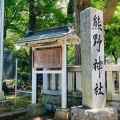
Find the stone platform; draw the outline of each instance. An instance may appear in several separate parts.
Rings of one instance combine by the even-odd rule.
[[[71,120],[118,120],[118,112],[117,107],[109,107],[111,108],[108,107],[104,108],[90,109],[83,108],[82,106],[78,106],[76,107],[72,107],[71,110]]]

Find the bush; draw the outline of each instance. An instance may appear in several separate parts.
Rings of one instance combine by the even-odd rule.
[[[19,81],[18,79],[18,84],[21,86],[25,85],[25,83],[21,78]]]
[[[30,73],[24,72],[22,72],[21,75],[21,81],[22,79],[25,83],[26,84],[29,79],[30,81]]]

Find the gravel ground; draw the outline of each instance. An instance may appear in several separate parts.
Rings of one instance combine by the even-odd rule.
[[[54,120],[54,115],[55,113],[54,112],[50,112],[48,111],[47,113],[41,116],[35,117],[31,117],[27,115],[23,116],[22,116],[18,119],[15,120]]]

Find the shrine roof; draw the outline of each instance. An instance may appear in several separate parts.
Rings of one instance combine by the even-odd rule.
[[[80,43],[80,38],[76,35],[72,25],[70,23],[70,25],[62,27],[49,29],[45,30],[43,30],[35,32],[29,32],[27,33],[25,38],[21,40],[16,41],[15,44],[20,45],[24,45],[34,47],[38,45],[42,45],[46,43],[58,42],[59,40],[59,44],[61,40],[66,39],[68,40],[66,41],[70,41],[67,43],[73,44],[72,43],[76,42],[74,43],[76,44]],[[71,43],[70,40],[71,41],[73,42]]]

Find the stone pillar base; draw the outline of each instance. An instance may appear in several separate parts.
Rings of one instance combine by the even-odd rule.
[[[69,109],[56,109],[55,116],[54,115],[54,120],[71,120],[71,110]]]
[[[28,116],[32,116],[31,117],[42,115],[46,113],[46,109],[44,104],[35,103],[33,104],[29,104],[27,108],[27,112]]]
[[[71,110],[71,120],[118,120],[118,114],[117,107],[112,107],[108,108],[110,107],[103,108],[91,109],[87,109],[81,106],[76,106],[78,107],[72,107]]]

